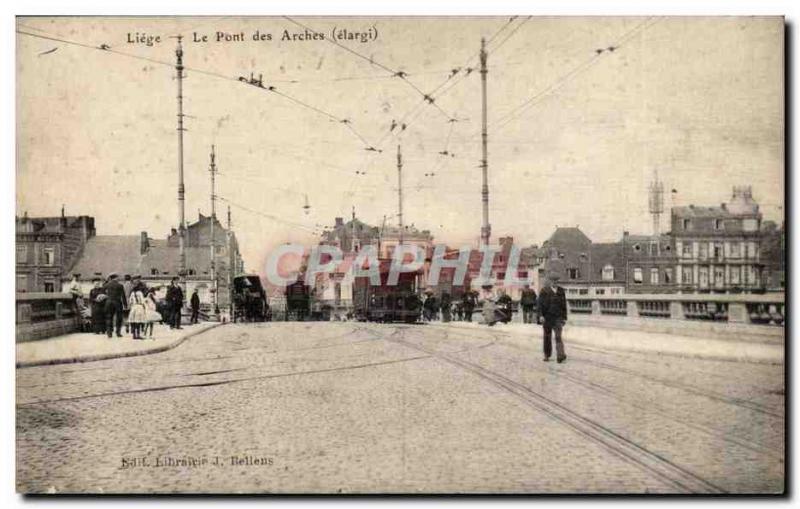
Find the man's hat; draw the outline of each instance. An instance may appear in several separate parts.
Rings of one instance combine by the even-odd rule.
[[[102,278],[100,277],[94,277],[93,279],[92,277],[92,282],[101,282],[102,280]]]
[[[139,274],[137,274],[132,276],[132,279],[140,279],[143,277]]]
[[[108,275],[108,279],[116,279],[118,276],[118,274],[114,272],[113,272]]]
[[[559,272],[553,271],[552,271],[548,273],[547,277],[552,280],[560,280],[561,276]]]

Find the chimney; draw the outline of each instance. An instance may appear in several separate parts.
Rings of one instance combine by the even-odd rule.
[[[727,207],[725,203],[721,203],[721,206],[722,210],[727,210]]]
[[[336,217],[335,220],[335,227],[342,227],[344,223],[343,222],[343,218],[341,217]]]
[[[140,254],[143,255],[147,253],[149,249],[149,240],[146,231],[142,231],[140,235]]]

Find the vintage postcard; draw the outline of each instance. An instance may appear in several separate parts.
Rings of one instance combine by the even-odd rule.
[[[783,17],[573,16],[428,17],[220,16],[191,17],[16,17],[16,489],[23,494],[382,494],[785,494],[786,468],[784,30]]]

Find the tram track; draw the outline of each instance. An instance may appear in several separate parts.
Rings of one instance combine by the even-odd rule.
[[[683,492],[722,494],[727,493],[724,489],[657,453],[619,434],[598,422],[582,415],[554,400],[537,392],[522,384],[472,362],[457,357],[452,354],[439,352],[413,343],[401,337],[393,336],[387,339],[460,368],[515,396],[532,408],[567,426],[580,435],[602,446],[617,456],[652,474]]]

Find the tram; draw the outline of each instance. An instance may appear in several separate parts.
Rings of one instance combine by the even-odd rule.
[[[387,285],[391,260],[380,260],[380,285],[372,285],[369,277],[363,276],[354,278],[353,290],[354,318],[360,321],[385,322],[398,322],[413,323],[419,321],[422,313],[422,302],[417,291],[417,282],[423,271],[399,273],[398,285]]]

